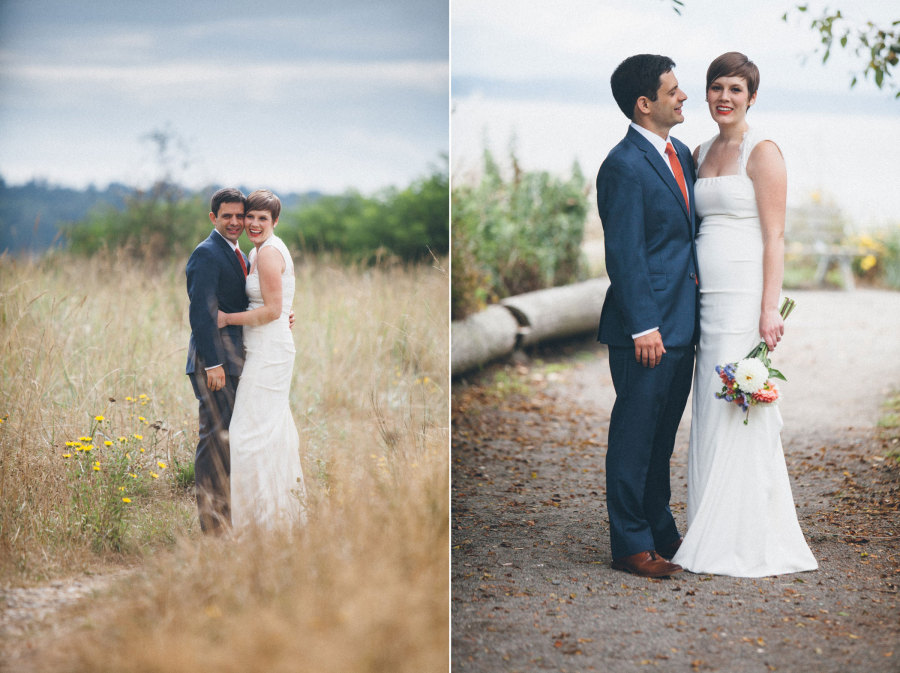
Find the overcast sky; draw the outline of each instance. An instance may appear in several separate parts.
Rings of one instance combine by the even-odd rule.
[[[769,131],[783,148],[789,171],[789,202],[800,206],[816,191],[838,204],[861,228],[900,221],[900,101],[866,81],[850,90],[850,72],[857,62],[838,49],[824,67],[814,52],[819,38],[808,28],[811,19],[826,3],[811,0],[809,14],[793,13],[785,23],[781,15],[801,3],[782,0],[727,2],[720,0],[686,0],[680,17],[669,0],[569,0],[559,3],[521,2],[517,0],[454,0],[451,19],[452,105],[452,174],[457,181],[476,176],[485,145],[503,158],[512,138],[525,169],[567,172],[575,159],[591,180],[609,149],[623,137],[628,123],[611,98],[608,79],[618,63],[634,53],[663,53],[676,60],[675,73],[689,98],[685,105],[685,121],[672,132],[692,148],[717,133],[704,101],[705,73],[710,60],[727,51],[743,51],[759,66],[762,78],[757,104],[749,115],[750,124]],[[894,0],[850,0],[836,3],[851,18],[888,25],[900,17],[900,4]]]
[[[307,0],[236,2],[232,0],[156,0],[147,3],[116,0],[0,0],[0,175],[11,185],[38,178],[70,186],[105,185],[113,180],[143,186],[159,175],[152,143],[141,139],[154,130],[164,129],[183,141],[185,150],[173,152],[174,159],[189,159],[187,169],[174,162],[175,177],[196,188],[213,182],[288,191],[320,190],[337,193],[351,186],[367,193],[388,185],[403,186],[431,171],[448,151],[449,45],[447,0],[342,0],[338,3]]]

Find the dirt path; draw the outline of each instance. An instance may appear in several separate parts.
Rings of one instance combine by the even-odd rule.
[[[496,368],[472,383],[459,383],[453,388],[452,659],[453,671],[725,671],[732,673],[764,671],[900,671],[900,474],[882,459],[887,449],[875,430],[882,400],[900,378],[900,360],[895,353],[900,331],[900,294],[863,290],[855,292],[793,292],[799,308],[789,317],[787,334],[774,359],[791,381],[783,386],[784,445],[801,524],[821,568],[817,572],[759,579],[741,579],[684,573],[669,580],[648,580],[610,570],[603,467],[609,411],[614,398],[604,350],[588,340],[552,365]],[[682,529],[685,521],[688,416],[682,423],[673,463],[673,510]]]
[[[114,583],[127,577],[134,570],[119,568],[106,568],[95,574],[82,574],[68,578],[55,580],[29,587],[0,587],[0,670],[21,673],[34,671],[33,658],[50,638],[63,637],[70,632],[93,600],[110,588]]]

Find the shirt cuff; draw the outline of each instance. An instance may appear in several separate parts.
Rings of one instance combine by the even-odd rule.
[[[215,368],[224,366],[222,364],[218,364],[218,365],[207,367],[204,368],[205,371],[208,371]]]
[[[631,338],[636,339],[642,336],[649,334],[653,332],[658,331],[659,327],[656,327],[649,329],[636,334],[633,334]]]

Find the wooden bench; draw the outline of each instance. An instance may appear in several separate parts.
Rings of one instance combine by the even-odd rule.
[[[831,268],[836,265],[840,272],[843,289],[848,291],[856,289],[851,261],[860,254],[858,249],[847,246],[844,242],[846,238],[845,219],[838,208],[815,200],[811,205],[791,209],[787,212],[785,237],[787,254],[812,257],[817,258],[817,266],[814,278],[815,285],[820,286],[825,284],[826,275]]]

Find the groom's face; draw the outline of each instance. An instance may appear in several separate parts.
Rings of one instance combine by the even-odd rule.
[[[657,91],[657,100],[648,102],[651,121],[659,129],[669,129],[684,121],[682,106],[687,96],[680,88],[675,74],[671,70],[660,75],[660,85]]]
[[[216,230],[231,243],[236,244],[241,234],[244,230],[244,203],[234,202],[221,203],[217,214],[210,212],[209,217]]]

